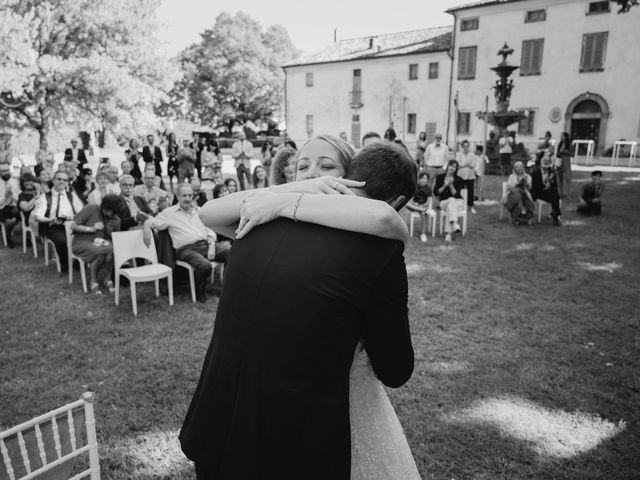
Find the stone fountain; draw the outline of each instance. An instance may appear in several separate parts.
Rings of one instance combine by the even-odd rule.
[[[507,57],[515,51],[505,43],[501,50],[497,53],[504,58],[496,67],[490,68],[499,76],[499,80],[496,80],[496,85],[492,87],[495,91],[496,107],[497,112],[488,112],[487,119],[488,123],[499,128],[501,134],[508,126],[517,122],[526,116],[523,113],[511,110],[509,110],[509,100],[514,87],[513,83],[513,79],[509,79],[512,73],[520,67],[510,65],[507,61]]]

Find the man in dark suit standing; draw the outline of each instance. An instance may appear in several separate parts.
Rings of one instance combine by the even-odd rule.
[[[72,139],[71,142],[72,147],[65,149],[64,156],[64,161],[73,161],[78,168],[82,168],[87,162],[87,160],[84,149],[78,147],[78,143],[77,139]]]
[[[163,160],[162,156],[162,152],[159,146],[154,145],[154,135],[148,135],[147,137],[148,145],[144,146],[143,149],[142,154],[145,165],[153,164],[155,169],[155,175],[162,177],[162,169],[161,165]]]
[[[291,219],[280,219],[261,226],[233,245],[227,266],[212,338],[199,381],[179,437],[184,453],[195,462],[198,479],[253,479],[260,478],[349,480],[350,474],[349,372],[358,340],[362,338],[376,375],[387,386],[399,387],[409,379],[414,365],[408,320],[406,271],[401,242],[296,221],[304,208],[304,198],[301,194],[289,213]],[[383,200],[399,210],[416,190],[416,167],[406,151],[395,145],[375,144],[363,150],[351,163],[348,178],[368,182],[355,194]]]

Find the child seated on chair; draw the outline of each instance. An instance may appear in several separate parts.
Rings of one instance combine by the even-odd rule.
[[[435,211],[430,208],[429,200],[432,195],[432,190],[429,184],[429,176],[427,172],[423,170],[418,177],[418,184],[413,198],[407,203],[406,208],[411,212],[415,212],[421,215],[422,228],[420,238],[422,242],[427,242],[426,228],[427,222],[427,216],[431,216],[435,215]]]

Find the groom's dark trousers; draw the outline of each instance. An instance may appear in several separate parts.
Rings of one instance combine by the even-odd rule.
[[[406,270],[402,242],[281,219],[259,227],[233,245],[227,265],[212,338],[205,359],[200,378],[180,434],[183,452],[195,462],[199,479],[226,480],[265,479],[350,480],[349,372],[358,338],[362,338],[376,375],[386,385],[399,388],[412,374],[414,358],[408,323]]]

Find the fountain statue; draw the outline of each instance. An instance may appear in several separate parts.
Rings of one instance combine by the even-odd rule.
[[[496,67],[490,69],[495,71],[499,77],[493,89],[495,90],[496,112],[488,112],[487,122],[499,128],[500,133],[510,125],[524,118],[524,113],[509,110],[509,100],[514,87],[513,80],[509,78],[513,72],[520,67],[510,65],[507,61],[507,57],[512,54],[514,50],[505,43],[501,50],[497,53],[504,58]]]

